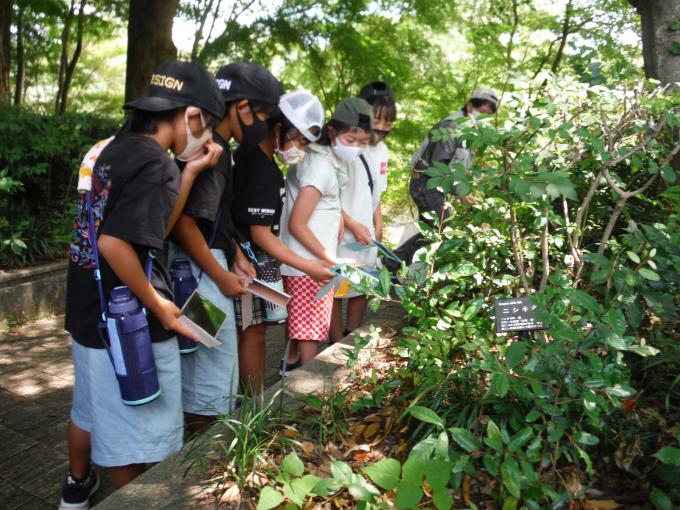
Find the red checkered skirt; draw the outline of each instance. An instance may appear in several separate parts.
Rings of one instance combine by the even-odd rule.
[[[303,276],[283,276],[284,291],[292,296],[287,306],[288,315],[287,330],[289,338],[299,340],[325,341],[328,337],[330,325],[333,301],[333,289],[317,301],[315,297],[322,286],[314,281],[310,276]]]

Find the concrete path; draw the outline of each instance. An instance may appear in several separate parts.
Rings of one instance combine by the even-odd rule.
[[[4,510],[55,509],[59,502],[61,484],[68,470],[66,431],[70,407],[73,378],[69,335],[63,331],[63,316],[32,323],[8,333],[0,333],[0,507]],[[265,387],[269,387],[279,379],[278,366],[284,350],[284,326],[268,327]],[[97,503],[113,492],[114,488],[104,471],[100,470],[102,484],[92,503]],[[368,314],[366,321],[376,320]]]

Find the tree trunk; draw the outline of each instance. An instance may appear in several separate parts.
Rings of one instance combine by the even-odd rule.
[[[15,87],[14,104],[18,106],[23,103],[23,97],[25,78],[25,63],[24,40],[24,7],[20,5],[18,10],[16,26],[16,59],[17,63],[15,83]]]
[[[154,69],[160,64],[176,57],[177,51],[172,40],[172,27],[179,0],[130,0],[128,28],[128,38],[125,102],[144,96],[147,92],[149,82]]]
[[[76,45],[70,60],[67,57],[68,52],[66,47],[64,47],[63,56],[64,73],[59,85],[57,100],[57,106],[56,113],[61,114],[65,112],[68,102],[68,96],[76,66],[82,51],[84,28],[86,0],[81,0],[78,15],[78,23],[76,31]]]
[[[11,101],[10,84],[10,75],[9,71],[11,63],[11,27],[13,6],[13,2],[9,0],[0,0],[0,107],[9,106]]]
[[[629,3],[635,7],[641,18],[643,53],[645,76],[657,79],[663,84],[680,82],[680,55],[672,53],[672,48],[680,48],[680,30],[673,30],[671,26],[673,22],[680,23],[680,2],[676,0],[629,0]]]

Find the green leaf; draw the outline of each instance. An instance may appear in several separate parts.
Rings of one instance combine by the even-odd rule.
[[[366,481],[362,476],[357,476],[351,483],[347,485],[347,489],[354,499],[358,501],[369,501],[375,497],[380,495],[380,492],[375,487],[368,483]]]
[[[504,373],[499,372],[494,375],[491,386],[492,391],[501,398],[505,397],[509,389],[510,384],[508,376]]]
[[[439,435],[435,443],[434,449],[436,458],[444,460],[448,460],[449,450],[449,440],[448,435],[446,431],[442,431]]]
[[[502,510],[516,510],[518,502],[518,499],[514,497],[510,496],[506,496],[504,500]]]
[[[639,262],[641,261],[639,257],[635,252],[631,251],[626,251],[627,255],[630,260],[637,264],[641,263]]]
[[[508,369],[513,369],[523,360],[528,349],[527,345],[523,342],[519,341],[514,343],[507,349],[505,362]]]
[[[596,311],[601,307],[595,298],[583,291],[579,290],[574,290],[570,295],[570,301],[574,304],[586,310],[591,311]]]
[[[662,166],[661,173],[663,178],[667,183],[671,184],[675,183],[675,182],[677,178],[676,174],[673,168],[667,165],[663,167]]]
[[[588,445],[595,445],[599,443],[599,440],[595,435],[586,432],[580,431],[573,435],[574,440],[581,444]]]
[[[579,455],[584,461],[586,464],[586,469],[588,474],[592,474],[592,462],[590,457],[586,451],[579,447],[575,447]]]
[[[336,460],[331,462],[331,472],[334,479],[338,481],[344,485],[348,484],[354,474],[350,466],[346,463],[341,461]]]
[[[271,487],[266,486],[261,489],[260,496],[257,507],[257,510],[270,510],[279,506],[283,499],[283,495],[279,492]]]
[[[654,506],[658,510],[673,510],[673,504],[671,500],[667,494],[659,489],[654,487],[651,492],[650,496],[650,500]]]
[[[530,440],[534,435],[532,427],[528,426],[518,432],[512,437],[508,446],[509,446],[510,451],[515,451],[520,448]]]
[[[450,510],[453,505],[453,500],[451,495],[447,488],[434,488],[433,493],[432,500],[438,510]]]
[[[292,452],[283,459],[281,466],[281,471],[291,476],[297,477],[301,476],[304,471],[304,465],[302,461],[295,452]]]
[[[295,479],[289,483],[284,483],[282,487],[284,495],[292,502],[301,507],[303,506],[305,498],[307,495],[306,487],[304,483],[301,479]]]
[[[498,458],[489,454],[485,454],[482,458],[485,469],[494,477],[498,476],[498,471],[500,467],[500,462]]]
[[[460,445],[463,449],[469,452],[473,452],[477,451],[481,449],[481,444],[477,437],[467,430],[462,428],[453,427],[448,429],[449,430],[454,441]]]
[[[321,479],[314,487],[312,490],[312,493],[319,496],[329,496],[335,493],[342,488],[342,484],[338,481],[334,479]]]
[[[680,448],[668,447],[664,447],[653,455],[655,457],[663,463],[675,466],[680,466]]]
[[[386,458],[377,462],[377,463],[364,467],[362,472],[366,473],[372,481],[385,490],[390,490],[396,487],[399,481],[399,477],[401,472],[401,464],[395,459]]]
[[[487,427],[487,436],[483,441],[492,448],[497,451],[501,451],[503,448],[503,443],[501,433],[499,427],[490,418]]]
[[[434,424],[441,428],[444,428],[444,422],[435,412],[428,408],[421,406],[412,406],[407,409],[408,413],[417,419],[426,423]]]
[[[673,41],[669,46],[669,52],[674,55],[676,56],[680,56],[680,42],[676,41]]]
[[[395,506],[400,510],[404,510],[411,509],[418,505],[422,499],[423,495],[423,492],[420,486],[415,486],[406,482],[402,482],[397,486],[396,491]]]
[[[526,422],[531,423],[535,421],[540,418],[540,412],[535,409],[533,409],[526,415],[525,420]]]
[[[416,455],[411,455],[404,463],[402,467],[402,477],[403,481],[411,485],[420,486],[422,483],[424,475],[424,463]]]
[[[676,31],[680,30],[680,21],[676,20],[672,20],[674,21],[669,22],[668,26],[668,30],[671,31]]]
[[[442,488],[446,487],[450,479],[453,464],[449,461],[433,459],[424,465],[425,477],[432,488]]]
[[[520,471],[516,460],[511,456],[506,457],[501,466],[501,471],[503,483],[506,488],[511,495],[516,498],[519,498],[521,493],[520,486]]]
[[[640,268],[639,270],[639,274],[643,277],[649,280],[654,281],[659,281],[660,279],[659,275],[655,272],[649,269],[645,268]]]

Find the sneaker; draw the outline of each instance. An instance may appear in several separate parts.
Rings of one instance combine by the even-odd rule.
[[[292,363],[289,362],[285,363],[285,371],[284,368],[284,359],[280,360],[280,367],[279,374],[284,377],[288,376],[296,369],[302,366],[301,360],[299,357],[296,361]]]
[[[95,470],[91,468],[86,478],[81,481],[76,481],[69,472],[62,486],[62,498],[59,506],[59,510],[86,510],[90,508],[89,500],[99,487],[99,479]]]

